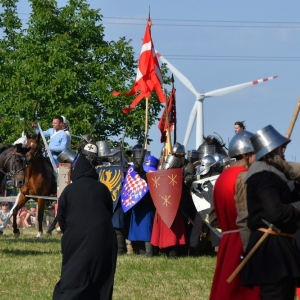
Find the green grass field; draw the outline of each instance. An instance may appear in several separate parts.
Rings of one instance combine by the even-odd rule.
[[[124,255],[118,257],[115,279],[113,299],[142,299],[156,299],[160,300],[169,299],[209,299],[210,290],[216,259],[211,257],[206,257],[169,259],[164,257],[158,257],[148,258],[135,255]],[[12,233],[12,229],[8,228],[0,238],[0,300],[52,299],[52,292],[55,284],[59,279],[61,262],[60,243],[61,235],[55,233],[51,236],[44,235],[42,239],[34,238],[37,232],[35,228],[22,229],[20,239],[15,239]]]

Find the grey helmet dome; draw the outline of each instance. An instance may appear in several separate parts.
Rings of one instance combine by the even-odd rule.
[[[216,160],[213,155],[209,154],[209,155],[204,156],[201,161],[201,163],[198,167],[196,173],[196,174],[205,175],[210,171],[210,168],[216,164]]]
[[[216,162],[216,166],[217,168],[222,170],[224,166],[224,156],[222,154],[215,152],[217,153],[214,153],[213,157],[215,158]]]
[[[228,153],[230,158],[232,158],[245,154],[253,152],[255,152],[252,144],[250,140],[250,139],[254,134],[248,131],[243,130],[239,132],[235,134],[235,135],[231,140],[229,144]]]
[[[255,152],[256,154],[256,160],[260,159],[265,155],[271,152],[275,149],[285,144],[288,144],[291,140],[283,136],[276,130],[274,128],[271,124],[259,130],[251,137],[251,141]]]
[[[177,142],[176,142],[173,147],[172,149],[172,153],[175,154],[186,154],[185,147],[185,146]]]
[[[162,170],[165,170],[173,168],[180,168],[182,163],[181,159],[173,155],[169,154],[166,159],[163,163],[162,168]]]

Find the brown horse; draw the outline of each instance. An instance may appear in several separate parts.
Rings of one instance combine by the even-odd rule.
[[[19,237],[20,233],[19,229],[17,228],[17,224],[16,219],[18,210],[25,205],[25,204],[30,198],[25,195],[36,195],[41,197],[36,200],[38,205],[38,232],[37,237],[41,237],[43,230],[42,224],[43,220],[44,211],[46,200],[41,196],[49,196],[53,187],[52,183],[55,183],[55,178],[53,174],[53,170],[52,166],[47,168],[47,164],[50,164],[47,158],[43,157],[42,149],[40,145],[40,135],[38,135],[36,139],[27,137],[27,142],[26,146],[29,150],[26,154],[26,158],[27,164],[25,170],[25,184],[21,186],[19,194],[12,212],[13,218],[13,232],[16,237]]]

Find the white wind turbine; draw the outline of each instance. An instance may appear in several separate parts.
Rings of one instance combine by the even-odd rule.
[[[195,120],[197,115],[196,132],[196,150],[203,141],[203,119],[204,121],[203,114],[203,102],[205,98],[212,97],[221,96],[241,89],[273,79],[279,76],[274,76],[245,83],[223,88],[212,91],[205,93],[201,93],[197,92],[191,82],[178,70],[168,61],[159,53],[156,51],[157,57],[164,63],[166,63],[168,68],[196,97],[196,100],[191,112],[184,140],[184,146],[186,147],[188,143]]]

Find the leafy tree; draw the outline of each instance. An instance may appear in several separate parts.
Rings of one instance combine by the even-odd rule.
[[[134,59],[134,55],[130,40],[123,37],[116,41],[105,41],[104,27],[101,23],[102,16],[99,10],[91,9],[85,0],[70,0],[65,7],[58,8],[55,0],[30,0],[32,11],[26,28],[22,27],[21,22],[17,15],[16,0],[0,0],[4,11],[0,16],[0,25],[3,31],[3,36],[0,42],[1,75],[0,80],[0,113],[2,120],[0,135],[5,138],[5,142],[9,143],[17,139],[20,135],[22,130],[30,130],[32,121],[39,121],[44,129],[49,128],[54,115],[65,115],[70,122],[73,135],[89,134],[99,114],[100,118],[93,132],[93,137],[97,140],[109,139],[113,136],[121,136],[127,124],[126,136],[141,141],[144,137],[145,100],[127,116],[122,113],[121,108],[129,106],[133,99],[129,97],[112,97],[112,90],[126,91],[131,88],[136,74],[137,63]],[[156,122],[161,106],[155,95],[149,101],[149,127]]]

